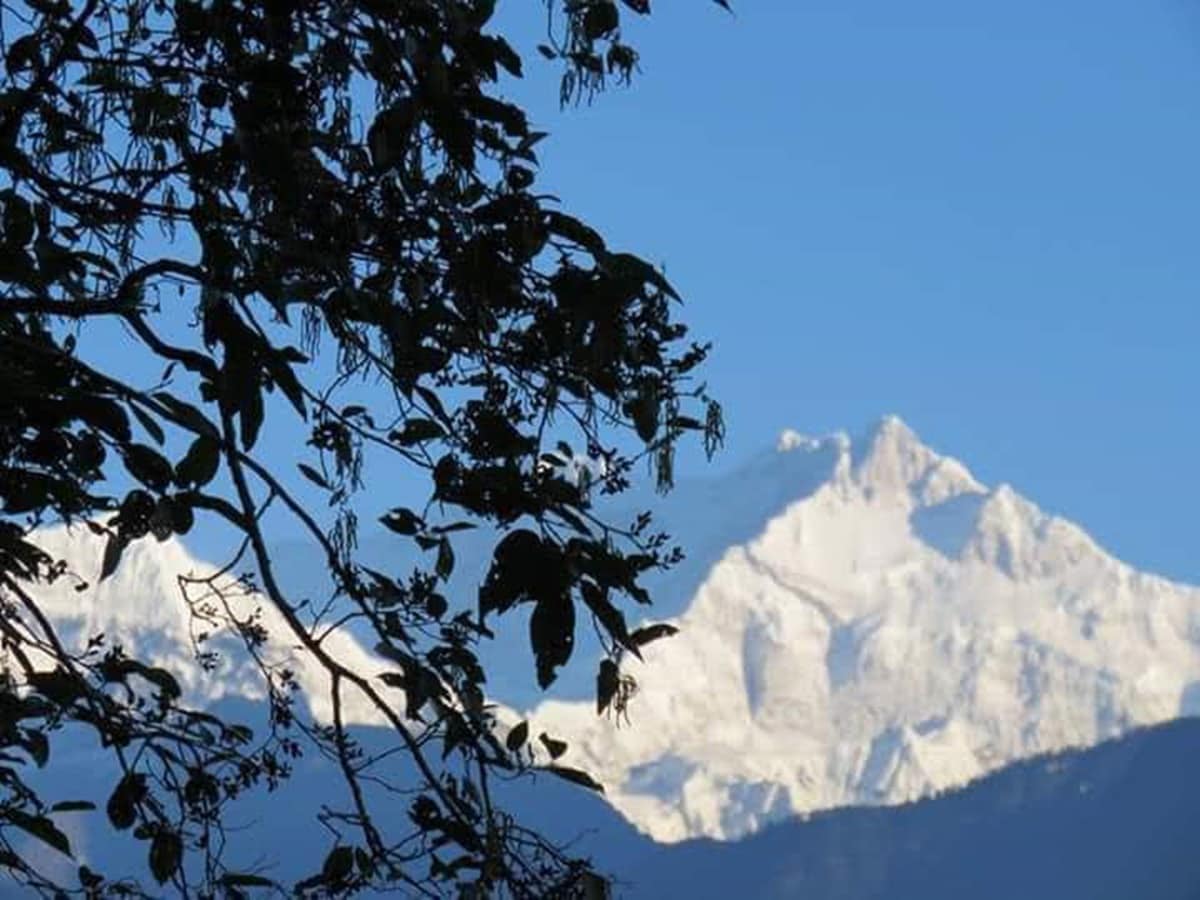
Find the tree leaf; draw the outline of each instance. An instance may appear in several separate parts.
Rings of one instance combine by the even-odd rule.
[[[568,748],[568,743],[551,737],[545,732],[539,733],[539,741],[548,752],[552,760],[556,760],[562,756]]]
[[[491,566],[479,589],[478,600],[481,619],[491,612],[504,613],[516,603],[559,594],[565,589],[569,576],[561,550],[552,544],[546,542],[536,533],[528,529],[517,529],[505,535],[495,547]]]
[[[166,490],[174,479],[175,473],[170,463],[159,453],[151,447],[141,444],[132,444],[125,449],[124,458],[125,467],[134,478],[151,489],[158,492]]]
[[[24,732],[21,742],[39,768],[44,768],[49,759],[50,751],[49,741],[44,732],[37,729],[29,729]]]
[[[505,740],[505,744],[508,750],[512,752],[518,751],[527,741],[529,729],[529,725],[528,721],[522,721],[513,727],[509,732]]]
[[[108,536],[103,555],[99,581],[102,582],[115,573],[125,549],[129,543],[129,539],[119,533],[113,533]]]
[[[311,466],[305,463],[298,463],[298,468],[303,475],[310,481],[316,485],[326,490],[332,490],[331,486],[321,473]]]
[[[574,605],[569,595],[565,593],[557,596],[544,597],[537,602],[530,620],[530,639],[535,658],[538,684],[545,690],[556,679],[556,669],[569,661],[574,645],[575,612]]]
[[[619,15],[616,5],[610,0],[595,0],[587,6],[583,19],[584,34],[590,40],[598,40],[616,29],[619,24]]]
[[[391,510],[380,519],[381,523],[390,530],[402,535],[409,536],[416,534],[424,525],[423,519],[409,509],[401,507]]]
[[[402,429],[392,432],[390,438],[404,446],[410,446],[427,441],[441,438],[446,434],[442,426],[430,419],[424,418],[412,418],[407,421]]]
[[[160,447],[165,442],[165,435],[162,428],[155,419],[143,410],[136,403],[130,403],[129,408],[142,426]]]
[[[198,408],[178,399],[166,391],[161,391],[154,394],[155,399],[167,408],[181,424],[200,435],[206,436],[215,440],[219,438],[219,432],[217,428]]]
[[[555,210],[546,212],[546,224],[550,231],[581,247],[594,255],[599,256],[605,252],[605,243],[598,233],[575,218]]]
[[[555,765],[546,765],[542,770],[575,784],[604,794],[604,789],[602,785],[584,771],[573,768]]]
[[[52,847],[67,856],[73,856],[68,837],[56,826],[52,820],[44,816],[33,816],[19,809],[8,809],[3,816],[13,825]]]
[[[322,867],[322,874],[328,883],[335,884],[342,882],[351,873],[354,863],[354,855],[352,846],[336,846],[327,856]]]
[[[54,813],[75,812],[92,811],[96,809],[96,805],[89,801],[62,801],[52,805],[50,809]]]
[[[616,695],[620,685],[620,678],[619,669],[616,663],[609,659],[605,659],[600,662],[597,677],[597,713],[602,715],[609,706]]]
[[[448,579],[453,571],[455,563],[455,556],[449,539],[443,536],[438,545],[438,550],[435,570],[438,576],[444,581]]]
[[[614,606],[600,587],[590,580],[583,580],[580,584],[580,591],[585,603],[597,618],[604,629],[612,638],[639,658],[641,655],[637,645],[631,641],[623,613]]]
[[[149,865],[153,876],[159,884],[163,884],[171,878],[179,868],[182,857],[183,846],[180,836],[173,831],[166,828],[160,828],[152,839],[149,854]]]
[[[630,643],[640,647],[657,640],[677,634],[679,630],[676,626],[664,623],[658,623],[637,629],[630,634]]]
[[[225,887],[277,887],[276,882],[262,876],[245,873],[226,873],[219,879],[219,883]]]
[[[396,167],[402,160],[409,146],[409,137],[416,123],[416,108],[412,99],[404,98],[378,114],[368,131],[367,142],[374,166],[381,171]]]
[[[257,441],[264,417],[264,405],[261,390],[257,383],[250,382],[244,385],[239,395],[239,434],[244,449],[248,450],[252,449]]]
[[[216,476],[220,463],[221,448],[217,441],[207,436],[202,436],[194,440],[183,459],[175,467],[175,481],[182,487],[194,486],[198,488],[207,485]]]
[[[106,811],[111,824],[118,830],[125,830],[131,827],[136,820],[136,806],[146,794],[145,776],[139,773],[127,773],[118,783],[106,804]]]

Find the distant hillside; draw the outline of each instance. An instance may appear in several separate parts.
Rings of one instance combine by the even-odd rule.
[[[1181,720],[1129,734],[1091,749],[1020,762],[951,793],[907,805],[842,809],[773,825],[756,834],[731,843],[699,838],[675,844],[657,844],[634,829],[596,795],[547,778],[499,788],[509,810],[594,857],[601,867],[619,877],[616,900],[772,900],[1015,900],[1192,900],[1200,896],[1200,720]],[[230,823],[234,832],[250,826],[254,842],[233,841],[231,861],[246,869],[286,880],[308,873],[329,849],[329,835],[312,820],[290,817],[289,810],[336,800],[328,762],[309,756],[274,796],[256,790],[240,804]],[[144,872],[146,845],[111,831],[100,812],[56,816],[86,860],[132,873]],[[50,796],[104,800],[92,755],[79,749],[57,769]],[[223,702],[223,712],[249,721],[255,710],[243,701]],[[47,851],[47,864],[71,871],[77,863]],[[381,809],[383,819],[405,816],[404,803]],[[359,732],[368,747],[376,738],[371,728]]]
[[[626,873],[633,886],[622,895],[633,898],[812,898],[818,900],[1038,900],[1194,900],[1200,893],[1200,720],[1182,720],[1133,733],[1082,752],[1056,755],[1018,763],[953,793],[900,807],[843,809],[769,827],[756,835],[729,844],[705,839],[658,847],[653,856]]]

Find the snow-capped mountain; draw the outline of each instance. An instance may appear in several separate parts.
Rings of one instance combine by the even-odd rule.
[[[643,831],[663,842],[698,836],[735,839],[787,815],[850,805],[895,804],[955,787],[1012,761],[1057,749],[1094,744],[1131,728],[1200,711],[1200,591],[1135,571],[1102,551],[1078,526],[1045,514],[1006,485],[988,489],[961,464],[928,448],[898,419],[889,417],[858,442],[841,435],[814,440],[785,432],[776,451],[709,488],[679,495],[668,514],[686,547],[699,531],[700,561],[682,571],[680,589],[689,595],[676,620],[680,634],[646,648],[646,665],[628,664],[642,687],[632,704],[630,728],[596,716],[590,703],[551,701],[537,706],[532,718],[572,739],[571,761],[598,774],[615,806]],[[742,534],[711,558],[711,536],[732,531]],[[754,504],[770,512],[750,527],[738,517]]]
[[[605,784],[608,798],[629,821],[660,842],[696,837],[737,838],[788,815],[851,805],[893,804],[943,791],[1011,762],[1049,751],[1092,744],[1142,725],[1200,712],[1200,591],[1135,571],[1105,553],[1078,527],[1043,513],[1008,487],[986,488],[961,463],[930,450],[899,419],[888,418],[857,441],[842,435],[811,439],[786,431],[777,445],[728,476],[680,485],[661,507],[660,523],[688,550],[687,561],[651,584],[653,619],[675,621],[681,633],[646,648],[646,663],[625,666],[641,684],[626,725],[595,715],[587,627],[552,701],[540,702],[520,611],[502,620],[489,683],[498,701],[530,711],[534,724],[570,741],[567,763],[586,768]],[[112,580],[82,594],[60,581],[43,596],[50,616],[81,638],[104,631],[150,662],[172,670],[193,698],[206,702],[261,696],[261,683],[248,662],[231,651],[216,675],[203,675],[193,663],[198,625],[180,602],[178,575],[211,571],[176,542],[133,544]],[[456,547],[460,561],[448,594],[456,605],[471,607],[492,539],[469,531]],[[85,577],[98,572],[102,544],[84,529],[45,536]],[[317,563],[299,556],[280,566],[294,588],[320,594]],[[319,718],[328,718],[324,676],[298,658],[296,670]],[[237,600],[239,616],[261,615],[269,633],[285,632],[269,605],[250,597]],[[348,633],[327,638],[368,668],[386,669]],[[403,569],[395,538],[365,551]],[[367,710],[350,708],[347,719],[369,725]],[[218,634],[205,646],[233,646]]]
[[[272,664],[288,661],[316,719],[331,721],[328,679],[322,668],[304,654],[295,641],[286,641],[289,631],[281,614],[262,595],[237,588],[235,573],[221,573],[216,566],[193,557],[179,540],[173,538],[160,543],[149,537],[129,544],[113,576],[96,584],[106,541],[82,526],[49,529],[39,535],[36,542],[54,558],[68,561],[71,574],[35,591],[43,609],[67,644],[81,649],[92,636],[103,635],[109,645],[120,644],[128,654],[148,664],[166,669],[177,679],[188,702],[203,707],[228,699],[264,700],[266,692],[261,668],[247,655],[242,639],[228,627],[229,618],[261,627],[270,639],[260,650],[261,659]],[[365,674],[386,671],[388,665],[342,629],[325,636],[327,649]],[[346,721],[362,724],[378,724],[365,698],[346,692]],[[197,659],[199,653],[211,654],[216,666],[206,672]],[[211,585],[222,586],[218,594]]]

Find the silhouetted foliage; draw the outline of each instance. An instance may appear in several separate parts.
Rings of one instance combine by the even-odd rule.
[[[631,525],[601,521],[591,498],[624,490],[637,459],[649,458],[666,488],[678,439],[698,431],[711,452],[723,433],[719,409],[691,377],[707,353],[673,317],[678,297],[660,271],[637,256],[611,249],[597,232],[536,190],[539,134],[498,88],[524,64],[504,37],[489,30],[495,0],[296,0],[253,3],[224,0],[30,0],[3,4],[0,94],[0,595],[4,667],[0,684],[0,868],[29,888],[93,897],[141,894],[149,878],[189,896],[242,897],[270,880],[223,867],[222,812],[239,793],[286,776],[291,760],[315,744],[334,759],[345,780],[346,808],[320,814],[337,836],[329,854],[295,890],[327,897],[390,884],[418,896],[598,896],[603,887],[586,865],[525,830],[491,803],[487,775],[539,768],[591,788],[590,776],[555,763],[563,742],[542,734],[536,758],[525,725],[499,735],[474,647],[489,636],[488,617],[528,604],[533,662],[543,687],[570,661],[578,621],[592,619],[608,650],[597,679],[600,712],[629,694],[620,659],[670,629],[627,630],[622,602],[648,603],[640,576],[677,558],[644,515]],[[81,592],[114,573],[133,542],[187,534],[199,517],[216,517],[245,539],[237,560],[199,586],[217,599],[251,586],[225,573],[243,560],[257,572],[255,588],[282,616],[290,633],[274,636],[209,602],[207,625],[232,629],[252,654],[274,637],[296,645],[327,673],[332,723],[308,722],[294,705],[294,674],[262,659],[272,727],[265,737],[186,706],[173,674],[126,656],[111,634],[69,647],[38,605],[38,584],[69,578]],[[121,768],[105,809],[90,813],[146,842],[145,873],[78,872],[78,884],[55,884],[20,847],[16,832],[68,854],[72,848],[26,774],[30,766],[54,766],[50,740],[68,726],[91,729]],[[562,63],[562,101],[575,102],[636,71],[637,53],[621,39],[622,17],[649,13],[646,0],[554,0],[542,54]],[[356,499],[369,477],[377,497],[397,467],[428,476],[429,506],[392,509],[382,525],[428,552],[428,567],[409,576],[369,569],[356,561]],[[340,712],[347,692],[370,704],[418,773],[407,794],[412,831],[385,835],[370,814],[384,773],[357,749]],[[320,611],[284,594],[274,573],[266,508],[286,510],[329,564],[337,595]],[[504,532],[477,598],[445,597],[457,531],[485,523]],[[77,572],[39,547],[39,527],[67,522],[105,536],[101,571]],[[88,340],[102,320],[115,322],[164,373],[152,386],[129,383]],[[295,497],[294,461],[264,457],[259,436],[295,416],[310,434],[298,474],[329,498],[325,510],[308,509]],[[394,670],[374,680],[328,649],[328,622],[368,631]]]

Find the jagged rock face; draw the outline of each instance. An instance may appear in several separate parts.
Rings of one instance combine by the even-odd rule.
[[[535,721],[572,739],[572,761],[600,775],[616,808],[655,839],[672,841],[694,836],[736,838],[785,815],[847,805],[900,803],[961,784],[1006,763],[1045,751],[1092,744],[1138,726],[1197,711],[1200,679],[1200,591],[1137,572],[1109,556],[1075,525],[1044,514],[1005,485],[988,491],[961,464],[927,449],[898,419],[886,419],[861,442],[840,436],[815,441],[786,432],[776,451],[713,489],[680,498],[674,518],[689,524],[681,540],[738,515],[739,489],[765,483],[792,499],[751,530],[693,577],[698,585],[676,621],[682,633],[648,648],[646,665],[629,667],[643,687],[631,708],[633,727],[619,729],[583,703],[545,702],[534,713]]]

